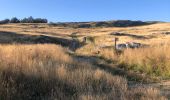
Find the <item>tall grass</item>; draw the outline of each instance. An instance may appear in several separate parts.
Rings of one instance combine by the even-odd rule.
[[[101,49],[100,56],[105,59],[108,60],[112,61],[112,62],[117,64],[119,68],[120,67],[123,68],[128,71],[130,70],[139,73],[146,74],[152,77],[157,77],[161,79],[169,79],[170,77],[170,48],[167,43],[164,45],[158,45],[145,48],[130,49],[126,49],[121,52],[116,54],[115,50],[111,49]]]
[[[66,50],[60,47],[61,46],[43,44],[45,45],[0,45],[0,100],[68,100],[73,99],[78,100],[76,99],[83,100],[133,100],[137,99],[142,100],[150,99],[157,100],[155,99],[162,100],[166,99],[161,96],[158,90],[150,88],[141,88],[143,87],[135,88],[128,88],[126,79],[118,76],[114,76],[108,73],[103,70],[97,69],[96,67],[84,62],[79,62],[74,59],[64,52]]]
[[[137,72],[145,73],[152,76],[155,76],[163,78],[170,78],[170,47],[167,45],[163,45],[165,46],[159,46],[146,48],[134,49],[129,49],[125,50],[123,54],[120,56],[119,61],[120,64],[124,64],[124,68],[128,70],[139,71]]]
[[[107,60],[116,61],[118,60],[118,55],[117,55],[115,50],[113,49],[115,48],[108,48],[104,49],[101,49],[100,54],[100,56]]]

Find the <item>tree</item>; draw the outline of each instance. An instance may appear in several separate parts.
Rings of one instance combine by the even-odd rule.
[[[19,22],[24,23],[28,23],[28,19],[26,18],[23,19]]]
[[[31,15],[30,17],[26,18],[20,20],[15,17],[13,17],[10,21],[10,23],[48,23],[48,20],[46,19],[38,18],[34,19]]]
[[[0,24],[6,24],[10,22],[10,20],[8,19],[4,19],[6,20],[2,20],[1,19]]]
[[[13,17],[10,21],[10,23],[20,23],[20,20],[15,17]]]
[[[36,18],[35,20],[34,18],[34,23],[48,23],[48,20],[46,19]]]
[[[31,16],[29,17],[28,18],[28,23],[33,23],[34,22],[34,18]]]
[[[22,19],[21,22],[22,23],[34,23],[34,19],[31,15],[30,17]]]

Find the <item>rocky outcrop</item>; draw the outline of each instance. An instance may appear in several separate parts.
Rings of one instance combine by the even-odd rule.
[[[131,49],[136,48],[146,47],[147,45],[135,42],[128,42],[126,43],[118,44],[116,47],[116,49],[121,50],[129,48],[133,48]]]

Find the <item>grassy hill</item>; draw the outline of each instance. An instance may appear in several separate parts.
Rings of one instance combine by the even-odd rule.
[[[0,100],[23,100],[21,99],[29,100],[40,100],[69,99],[92,100],[115,100],[119,99],[124,100],[126,99],[131,100],[135,99],[146,100],[144,99],[165,100],[167,96],[168,98],[169,88],[162,88],[163,86],[158,87],[152,86],[132,85],[135,84],[142,83],[143,85],[147,83],[168,81],[170,77],[169,61],[170,55],[170,49],[169,45],[170,35],[170,23],[151,23],[153,24],[134,26],[132,25],[124,27],[119,27],[115,26],[109,27],[95,27],[91,28],[82,27],[84,28],[69,27],[61,25],[37,24],[8,24],[0,25]],[[129,42],[135,42],[147,45],[145,48],[127,49],[117,52],[114,48],[114,38],[119,38],[118,44]],[[122,33],[126,35],[116,35],[112,33]],[[85,36],[87,39],[86,43],[83,42]],[[75,44],[76,48],[73,48]]]
[[[52,22],[48,25],[55,26],[69,27],[76,28],[87,28],[102,27],[124,27],[137,26],[148,25],[152,24],[159,23],[158,21],[147,21],[149,22],[145,21],[147,22],[139,21],[123,20],[115,20],[111,21],[106,21],[90,22],[64,22],[54,23]]]

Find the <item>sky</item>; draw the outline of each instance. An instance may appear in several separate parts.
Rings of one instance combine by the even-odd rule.
[[[132,20],[153,21],[163,21],[170,22],[170,0],[0,0],[0,19],[3,20],[1,19],[16,17],[21,19],[22,18],[32,16],[36,18],[46,18],[50,21],[57,22],[77,22],[92,21],[96,21],[117,20]]]

